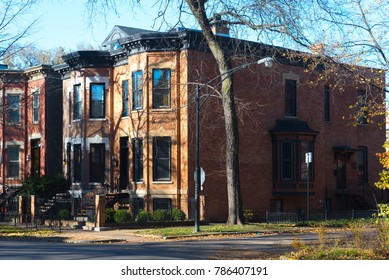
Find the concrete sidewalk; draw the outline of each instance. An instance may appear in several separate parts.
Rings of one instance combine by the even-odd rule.
[[[70,229],[66,228],[58,232],[53,235],[53,237],[57,238],[65,243],[84,243],[82,244],[91,243],[104,243],[127,242],[154,242],[158,240],[163,242],[163,240],[157,237],[140,235],[135,233],[134,230],[118,229],[106,229],[99,231],[94,231],[78,229]]]

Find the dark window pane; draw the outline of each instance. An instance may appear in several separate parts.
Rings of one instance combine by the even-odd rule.
[[[293,149],[292,142],[283,142],[281,145],[281,179],[284,180],[293,180]]]
[[[36,123],[39,121],[39,92],[35,92],[33,95],[33,122]]]
[[[153,211],[160,210],[158,209],[165,210],[171,210],[172,208],[172,202],[170,198],[154,198],[153,201]]]
[[[9,146],[7,147],[8,155],[8,177],[11,178],[18,178],[20,175],[20,147],[18,146]]]
[[[126,81],[122,81],[122,116],[128,116],[129,114],[129,103],[128,105],[129,100],[128,93],[129,95],[128,86],[128,80],[124,80]]]
[[[132,143],[133,155],[133,179],[135,182],[142,181],[143,179],[143,140],[139,138],[134,138]]]
[[[73,147],[73,158],[74,164],[73,168],[74,168],[73,174],[73,178],[74,182],[81,182],[82,173],[81,164],[82,159],[81,144],[75,144]]]
[[[18,95],[8,95],[8,122],[11,123],[20,123],[20,96]]]
[[[103,183],[105,178],[105,144],[90,144],[90,182],[97,183]]]
[[[90,117],[93,118],[104,118],[105,116],[105,85],[103,84],[91,84],[91,88],[90,89],[91,93],[90,108]]]
[[[132,73],[132,92],[133,104],[132,108],[133,110],[137,110],[142,109],[143,95],[143,76],[142,71],[137,71]]]
[[[153,94],[152,100],[153,104],[153,108],[170,108],[170,96],[171,90],[170,86],[171,80],[171,70],[169,69],[154,69],[153,72]]]
[[[171,141],[170,137],[155,137],[153,143],[153,179],[156,181],[167,181],[171,180]]]
[[[82,104],[81,91],[81,86],[79,85],[75,85],[73,89],[73,120],[77,120],[81,119]]]
[[[296,116],[296,81],[294,80],[285,80],[285,115],[290,116]]]

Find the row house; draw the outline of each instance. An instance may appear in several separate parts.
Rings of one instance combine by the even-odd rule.
[[[65,64],[56,66],[55,70],[63,76],[63,133],[62,146],[64,162],[63,172],[68,178],[73,197],[109,193],[128,194],[132,211],[179,208],[193,218],[195,154],[195,85],[201,85],[200,150],[201,167],[205,170],[205,183],[200,192],[202,215],[211,221],[226,221],[228,207],[224,158],[225,152],[225,129],[219,93],[220,81],[217,66],[199,31],[179,29],[168,32],[154,32],[119,26],[115,26],[103,44],[105,50],[77,51],[63,56]],[[291,59],[285,55],[289,50],[252,42],[233,39],[223,35],[218,38],[230,50],[233,66],[248,65],[234,73],[234,88],[239,119],[240,155],[240,176],[244,209],[253,210],[257,219],[264,219],[266,211],[303,213],[308,201],[311,211],[330,211],[373,207],[370,197],[380,197],[373,186],[378,177],[380,166],[375,154],[382,151],[386,131],[376,124],[385,124],[381,116],[371,117],[363,104],[372,97],[383,102],[383,92],[336,73],[329,79],[317,79],[323,69],[310,70],[304,59]],[[273,68],[251,63],[269,55],[275,59]],[[379,80],[384,84],[384,74],[360,68]],[[313,160],[307,165],[304,156],[309,152]]]
[[[31,176],[54,175],[62,174],[62,96],[62,82],[58,73],[54,72],[51,65],[40,65],[22,70],[13,70],[3,67],[0,71],[1,122],[0,131],[0,179],[1,193],[5,193],[9,190],[19,188],[24,178]]]

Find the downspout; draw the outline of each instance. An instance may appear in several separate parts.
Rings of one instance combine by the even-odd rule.
[[[109,127],[110,134],[109,132],[110,138],[109,136],[110,145],[109,149],[110,153],[110,173],[109,171],[110,176],[109,183],[110,187],[109,190],[113,189],[114,183],[115,162],[114,159],[114,143],[115,139],[114,130],[114,90],[113,71],[113,67],[110,67],[109,72],[109,113],[110,123],[109,121],[110,129]]]
[[[81,122],[82,122],[81,127],[81,134],[83,146],[82,149],[82,179],[81,194],[85,188],[86,190],[87,174],[87,160],[86,162],[87,156],[87,140],[86,142],[87,134],[87,121],[86,123],[87,117],[87,100],[88,96],[87,94],[86,79],[86,75],[87,71],[85,70],[79,72],[83,74],[83,100],[84,104],[83,109],[83,116]]]
[[[5,119],[6,115],[5,114],[5,100],[6,96],[5,95],[6,91],[5,90],[5,84],[3,84],[3,89],[2,104],[3,108],[2,113],[2,156],[1,160],[2,168],[2,181],[3,193],[7,192],[6,191],[5,183],[5,135],[5,127],[6,129]]]
[[[146,130],[145,136],[146,152],[146,206],[145,204],[146,211],[152,211],[150,200],[151,196],[150,193],[150,170],[151,166],[150,161],[151,156],[150,155],[150,132],[149,134],[150,128],[150,116],[149,91],[149,58],[146,54],[145,76],[147,76],[143,79],[146,81],[146,96]]]
[[[176,162],[177,160],[176,169],[177,195],[176,200],[176,204],[177,202],[176,208],[181,209],[182,204],[181,201],[182,196],[181,191],[181,170],[182,172],[181,165],[181,109],[180,111],[181,105],[180,90],[181,86],[181,82],[180,77],[181,73],[180,62],[180,51],[176,51],[176,56],[176,103],[175,101],[176,107],[177,128],[176,135],[176,153],[177,155]]]
[[[28,96],[28,81],[26,78],[24,88],[24,143],[24,178],[21,179],[24,179],[28,177],[27,164],[28,164],[26,158],[27,160],[28,148],[29,148],[28,143],[28,105],[29,101]]]

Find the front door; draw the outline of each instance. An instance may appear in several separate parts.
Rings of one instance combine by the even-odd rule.
[[[31,175],[34,176],[38,177],[41,175],[40,168],[41,164],[40,159],[40,140],[38,139],[33,139],[35,140],[31,140]]]

